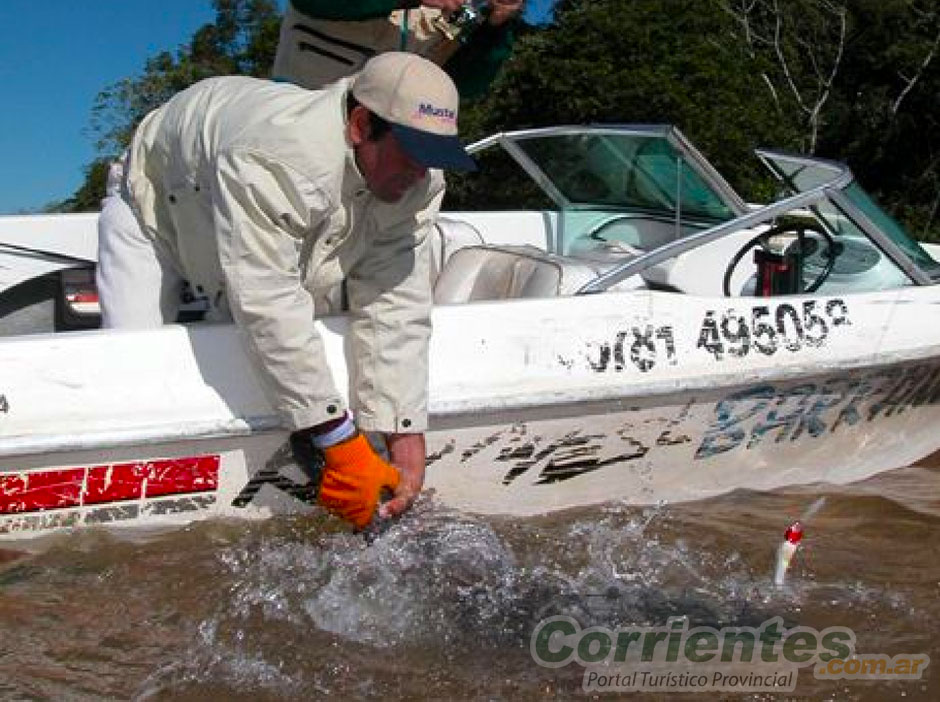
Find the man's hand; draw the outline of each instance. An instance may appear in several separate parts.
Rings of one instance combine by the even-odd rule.
[[[422,0],[421,4],[427,7],[439,9],[443,12],[445,16],[450,14],[459,10],[464,3],[464,0]]]
[[[504,24],[512,19],[521,11],[523,4],[523,0],[491,0],[490,7],[490,12],[488,20],[489,24],[493,26],[499,26]]]
[[[319,502],[332,512],[362,529],[371,522],[383,488],[389,488],[397,492],[400,485],[399,471],[381,459],[370,446],[365,436],[357,433],[354,437],[323,449],[325,464],[319,490]]]
[[[424,434],[387,434],[386,439],[390,460],[400,472],[400,482],[395,490],[393,499],[379,507],[379,516],[387,518],[399,515],[409,508],[420,492],[424,482],[426,462],[426,448]]]

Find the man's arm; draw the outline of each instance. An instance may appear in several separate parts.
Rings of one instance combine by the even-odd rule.
[[[229,307],[250,356],[274,406],[289,430],[303,429],[341,416],[347,407],[337,390],[327,361],[322,339],[315,327],[312,295],[302,286],[299,260],[304,234],[315,228],[328,210],[328,201],[311,183],[285,165],[248,151],[220,155],[213,185],[213,215]]]
[[[455,82],[462,98],[473,99],[483,96],[497,76],[504,63],[511,55],[515,39],[513,28],[514,21],[506,21],[498,25],[486,23],[474,31],[467,43],[463,46],[442,66]]]
[[[417,213],[378,232],[366,255],[348,275],[347,284],[351,315],[350,334],[353,356],[351,399],[360,429],[384,433],[392,462],[401,472],[401,481],[390,504],[383,509],[382,514],[398,514],[409,506],[423,485],[425,465],[424,435],[427,425],[428,359],[431,306],[429,233],[443,196],[443,180],[439,172],[431,172],[421,192],[415,193]]]
[[[414,210],[399,221],[388,224],[385,229],[372,233],[366,252],[347,276],[347,292],[350,309],[350,340],[355,361],[352,373],[352,401],[359,425],[363,430],[387,433],[413,433],[423,431],[426,426],[427,362],[431,307],[429,233],[443,196],[443,181],[439,171],[428,174],[436,182],[417,186],[421,190],[412,194]],[[386,209],[378,218],[386,214],[388,206],[376,204],[376,208]]]

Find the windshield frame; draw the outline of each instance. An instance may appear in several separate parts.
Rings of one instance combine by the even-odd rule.
[[[664,140],[718,198],[734,217],[747,212],[747,205],[715,168],[701,155],[679,130],[670,125],[567,125],[499,133],[474,143],[466,148],[471,155],[498,144],[514,159],[556,205],[562,211],[602,209],[616,209],[608,203],[572,202],[561,190],[551,178],[520,145],[525,140],[563,136],[602,135],[635,137]],[[680,201],[673,216],[680,219],[683,215]]]
[[[587,294],[603,292],[612,286],[644,271],[648,268],[717,240],[734,232],[753,227],[798,208],[807,207],[825,198],[829,191],[829,186],[821,186],[810,191],[786,198],[768,206],[708,229],[668,243],[630,260],[602,274],[579,289],[576,294]]]
[[[847,165],[833,160],[793,153],[781,150],[762,148],[754,151],[758,157],[771,172],[787,187],[799,193],[800,187],[785,172],[781,164],[795,164],[817,169],[832,171],[834,175],[831,183],[834,188],[829,199],[835,207],[847,217],[896,265],[918,285],[931,285],[940,275],[940,263],[928,271],[921,262],[934,260],[891,216],[887,214],[861,186]],[[878,224],[852,195],[851,190],[857,191],[872,209],[896,230],[895,235]],[[824,215],[814,211],[814,215],[821,225],[833,233]],[[906,249],[905,245],[919,255],[920,261]]]
[[[664,139],[736,216],[664,244],[615,266],[580,288],[576,294],[587,294],[601,292],[653,266],[739,231],[770,223],[776,218],[802,208],[809,211],[828,231],[832,226],[815,205],[827,202],[842,213],[916,285],[932,285],[940,275],[940,265],[930,273],[873,220],[845,191],[851,186],[861,188],[850,169],[844,164],[831,160],[770,149],[755,149],[758,157],[784,185],[798,192],[766,205],[749,207],[727,182],[678,129],[670,125],[569,125],[499,133],[474,143],[466,149],[473,154],[497,145],[502,147],[523,169],[562,212],[591,210],[591,203],[572,203],[549,176],[520,146],[520,142],[532,138],[592,134],[609,134]],[[802,192],[777,161],[799,164],[831,172],[832,177]],[[684,221],[681,207],[677,207],[674,217],[677,227]],[[919,248],[919,244],[899,228],[899,232]],[[610,205],[598,203],[596,209],[616,209]],[[934,260],[924,251],[927,260]]]

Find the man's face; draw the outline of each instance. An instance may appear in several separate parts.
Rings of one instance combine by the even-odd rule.
[[[355,152],[357,164],[370,191],[379,199],[385,202],[392,203],[399,201],[407,191],[426,176],[428,169],[416,162],[402,149],[394,134],[390,131],[385,132],[378,140],[372,140],[369,133],[368,114],[364,108],[356,107],[350,117],[350,136]],[[357,114],[361,109],[363,114]]]

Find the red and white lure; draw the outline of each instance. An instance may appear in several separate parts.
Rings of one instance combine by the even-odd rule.
[[[798,549],[804,534],[803,525],[815,514],[821,509],[825,502],[825,497],[820,497],[806,510],[799,520],[795,521],[786,529],[783,540],[777,548],[776,563],[774,575],[774,583],[778,588],[784,584],[786,573],[793,557]]]

